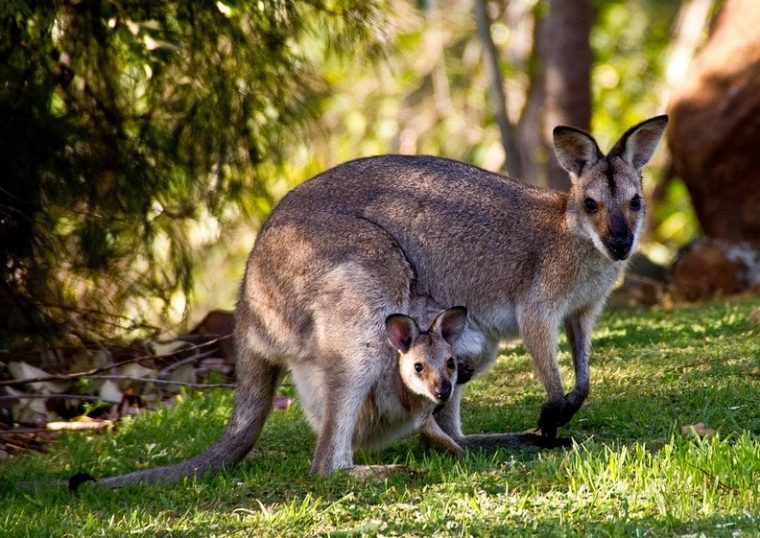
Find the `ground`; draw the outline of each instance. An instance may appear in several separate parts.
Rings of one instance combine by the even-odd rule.
[[[756,321],[760,299],[749,297],[665,310],[627,310],[605,313],[595,332],[591,363],[592,393],[589,400],[561,434],[572,436],[577,445],[573,449],[523,453],[469,453],[460,459],[423,451],[412,438],[377,453],[359,454],[358,463],[405,463],[412,471],[364,483],[343,475],[324,480],[311,478],[308,473],[314,440],[297,405],[273,414],[253,452],[241,465],[210,478],[162,487],[139,486],[106,492],[85,485],[76,498],[60,488],[31,493],[20,491],[13,485],[22,480],[63,479],[81,470],[102,476],[175,461],[201,451],[219,435],[230,413],[230,391],[186,394],[173,408],[126,419],[110,432],[97,434],[67,434],[46,453],[10,458],[0,463],[0,536],[300,536],[642,536],[755,536],[760,534],[760,326]],[[488,376],[473,382],[462,405],[465,431],[517,431],[534,427],[543,396],[523,346],[506,349]],[[567,384],[572,380],[569,353],[563,341],[561,359]]]

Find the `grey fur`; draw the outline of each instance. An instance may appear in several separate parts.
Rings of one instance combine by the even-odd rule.
[[[464,436],[459,412],[462,384],[435,416],[442,432],[464,448],[556,446],[555,433],[579,409],[589,392],[588,358],[593,324],[637,240],[646,209],[632,210],[631,198],[642,195],[639,169],[650,158],[668,120],[662,115],[629,129],[608,156],[603,156],[591,135],[572,129],[560,129],[556,147],[559,159],[570,171],[573,184],[569,193],[538,189],[463,163],[434,157],[384,156],[356,160],[327,171],[291,191],[273,211],[257,239],[249,259],[236,312],[238,386],[233,417],[224,436],[206,452],[186,462],[101,480],[102,485],[164,481],[203,474],[237,462],[249,451],[263,427],[280,374],[290,369],[312,422],[320,427],[311,471],[322,476],[353,467],[353,442],[363,403],[387,378],[388,366],[398,360],[397,351],[388,343],[383,322],[392,313],[410,314],[416,297],[425,296],[436,305],[464,305],[469,313],[467,325],[452,347],[461,367],[480,375],[495,362],[499,340],[508,335],[521,333],[548,396],[538,421],[542,434],[492,434]],[[571,343],[575,372],[575,387],[566,396],[557,364],[557,331],[563,323]],[[615,193],[611,192],[609,174],[614,176]],[[589,198],[598,208],[588,213]],[[608,223],[617,222],[614,235]]]

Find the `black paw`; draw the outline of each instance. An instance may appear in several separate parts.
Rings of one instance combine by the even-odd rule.
[[[466,365],[462,362],[458,361],[457,368],[457,385],[461,385],[466,383],[470,381],[473,376],[475,372],[475,368],[468,364]]]
[[[543,405],[538,422],[538,426],[543,436],[551,439],[556,438],[557,428],[568,423],[578,410],[582,404],[582,400],[578,402],[566,396],[561,400],[548,402]]]

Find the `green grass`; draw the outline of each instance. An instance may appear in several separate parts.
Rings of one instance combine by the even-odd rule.
[[[423,452],[412,438],[380,452],[358,455],[359,463],[405,463],[420,473],[395,475],[381,481],[362,483],[343,475],[322,481],[308,477],[313,438],[297,406],[272,415],[253,453],[239,466],[217,476],[161,487],[134,486],[112,492],[84,486],[78,498],[58,489],[25,494],[10,485],[19,481],[61,479],[83,469],[99,477],[174,461],[201,451],[221,433],[230,411],[230,392],[193,393],[173,408],[126,420],[111,432],[97,435],[68,434],[47,453],[0,461],[0,536],[376,536],[760,536],[760,326],[749,321],[760,300],[747,298],[665,311],[621,311],[604,315],[594,335],[591,398],[561,434],[573,436],[578,445],[569,451],[469,453],[459,460],[440,454]],[[543,397],[523,346],[505,352],[489,375],[471,384],[462,407],[466,432],[523,430],[534,426]],[[701,440],[681,432],[682,426],[700,422],[717,430],[717,436]],[[561,360],[566,381],[572,381],[568,348],[563,342]]]

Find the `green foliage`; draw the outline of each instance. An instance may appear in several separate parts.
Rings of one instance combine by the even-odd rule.
[[[326,168],[357,157],[390,152],[434,154],[462,160],[497,171],[505,159],[494,120],[470,1],[414,2],[395,0],[239,2],[102,0],[86,2],[15,0],[0,6],[0,148],[4,157],[0,184],[0,303],[7,306],[7,322],[0,329],[0,341],[11,342],[23,333],[52,338],[64,332],[90,333],[95,328],[108,337],[147,321],[159,325],[177,325],[191,300],[199,310],[232,306],[254,229],[289,189]],[[596,19],[591,38],[595,56],[592,74],[594,131],[606,148],[628,126],[663,110],[663,72],[679,2],[594,0]],[[546,3],[489,1],[493,35],[500,52],[511,120],[517,122],[531,83],[532,15],[544,10]],[[658,261],[694,236],[698,229],[685,191],[675,182],[652,212],[648,254],[665,252]],[[666,152],[660,151],[646,170],[645,187],[655,189]],[[370,61],[384,43],[381,62]]]
[[[689,194],[681,178],[674,178],[667,186],[663,199],[654,209],[652,219],[655,227],[654,235],[662,241],[674,246],[683,246],[693,239],[700,229],[696,216],[690,202]]]
[[[163,487],[138,486],[105,492],[85,486],[75,499],[62,489],[23,494],[11,487],[16,481],[62,479],[80,470],[106,475],[167,463],[199,453],[221,434],[231,410],[231,394],[218,391],[183,398],[174,408],[124,421],[112,432],[99,435],[69,434],[49,453],[13,458],[0,464],[6,490],[0,484],[0,535],[17,536],[85,535],[290,536],[402,535],[409,536],[659,536],[684,535],[731,536],[757,533],[760,504],[756,478],[760,473],[758,350],[759,325],[750,321],[760,306],[756,298],[669,310],[615,312],[604,316],[594,336],[591,398],[563,432],[579,443],[571,450],[516,453],[505,451],[468,453],[461,459],[422,451],[411,438],[377,453],[360,453],[358,463],[402,463],[411,466],[415,473],[393,475],[382,481],[361,483],[340,474],[324,481],[307,476],[314,440],[297,405],[272,415],[251,455],[240,465],[220,475]],[[530,359],[521,345],[505,351],[487,377],[474,381],[463,401],[465,431],[520,431],[534,426],[544,394],[532,372]],[[701,439],[682,433],[682,426],[703,422],[717,430],[717,436]],[[565,379],[571,379],[572,362],[564,342],[561,362]]]
[[[635,0],[619,1],[595,0],[596,18],[591,37],[594,59],[592,71],[593,115],[593,128],[603,146],[608,148],[626,127],[654,115],[666,112],[668,90],[665,76],[676,18],[683,2],[661,2],[654,0]],[[647,253],[662,263],[670,262],[675,249],[694,239],[700,231],[687,191],[679,179],[666,186],[666,195],[653,200],[657,204],[649,218],[650,222],[645,247]],[[667,150],[664,143],[645,172],[644,185],[648,199],[652,199],[660,182],[670,180],[667,159]]]
[[[243,2],[101,0],[89,2],[17,0],[0,8],[0,143],[3,153],[0,192],[0,297],[10,310],[0,338],[32,333],[47,337],[75,309],[85,330],[104,323],[103,312],[138,319],[149,309],[168,310],[175,292],[188,292],[192,285],[192,253],[201,236],[213,235],[218,222],[243,210],[261,218],[260,199],[271,198],[267,185],[280,148],[316,110],[326,87],[314,67],[315,57],[370,41],[381,23],[379,7],[374,1],[308,2],[301,1]]]
[[[626,127],[654,115],[666,112],[661,99],[664,86],[666,51],[671,39],[671,32],[679,6],[679,2],[635,1],[616,1],[596,0],[595,5],[597,19],[592,31],[591,40],[594,53],[594,62],[592,75],[593,109],[593,126],[604,146],[609,147]]]

